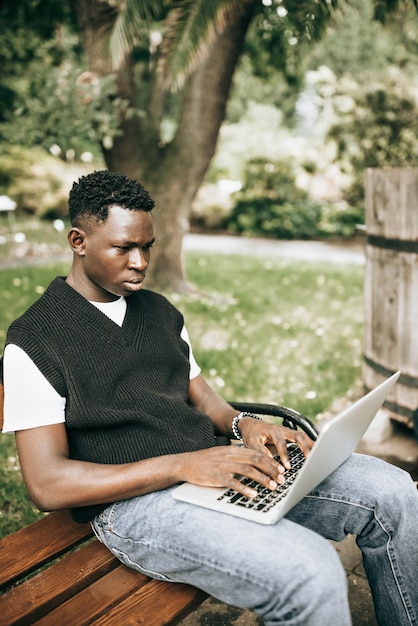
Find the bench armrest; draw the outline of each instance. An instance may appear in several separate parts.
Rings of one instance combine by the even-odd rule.
[[[282,418],[284,426],[294,429],[301,428],[311,439],[316,440],[318,433],[316,426],[305,416],[293,409],[278,405],[248,402],[240,402],[230,401],[229,403],[238,411],[246,411],[260,416],[265,415]]]

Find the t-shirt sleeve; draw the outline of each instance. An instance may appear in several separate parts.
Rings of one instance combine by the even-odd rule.
[[[4,387],[5,391],[4,406],[4,416],[3,433],[10,433],[21,430],[65,422],[65,398],[61,397],[44,376],[26,353],[16,345],[8,344],[4,352]]]
[[[189,376],[191,380],[196,377],[200,374],[201,370],[195,359],[192,348],[188,332],[184,325],[181,332],[181,336],[184,341],[189,345],[189,354],[190,370],[190,374]]]

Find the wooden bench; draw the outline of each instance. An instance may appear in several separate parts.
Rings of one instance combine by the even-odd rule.
[[[21,625],[81,626],[87,624],[116,626],[132,624],[143,624],[147,626],[159,626],[165,624],[176,624],[193,610],[208,597],[206,593],[187,585],[165,583],[151,579],[122,565],[108,550],[93,537],[90,525],[75,524],[66,510],[47,515],[42,519],[0,540],[0,589],[7,591],[0,597],[0,622],[2,626]]]
[[[156,581],[122,565],[94,536],[89,524],[81,525],[73,522],[68,511],[59,511],[47,515],[42,519],[0,540],[0,626],[20,625],[81,626],[85,625],[116,626],[135,624],[147,626],[160,626],[177,623],[199,606],[209,596],[204,592],[185,584]],[[316,431],[311,422],[299,414],[283,407],[243,403],[233,403],[237,410],[245,410],[256,413],[281,417],[287,425],[302,428],[315,439]],[[0,429],[2,422],[2,399],[3,389],[0,384]]]

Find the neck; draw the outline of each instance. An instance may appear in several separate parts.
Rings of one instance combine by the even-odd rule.
[[[79,272],[75,271],[73,266],[70,271],[65,282],[86,299],[93,302],[112,302],[117,300],[121,297],[104,290],[100,290],[97,286],[96,288],[82,275]]]

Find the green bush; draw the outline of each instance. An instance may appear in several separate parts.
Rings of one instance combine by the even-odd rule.
[[[293,204],[289,202],[278,204],[274,199],[259,197],[248,197],[237,202],[228,220],[228,228],[235,232],[246,233],[250,235],[263,235],[286,239],[309,239],[318,235],[318,225],[321,219],[321,208],[318,204],[307,201],[303,203]]]
[[[241,190],[234,195],[235,203],[232,211],[226,221],[226,227],[230,230],[251,235],[259,234],[285,238],[308,238],[312,236],[315,230],[315,223],[319,221],[320,215],[318,208],[312,204],[306,208],[307,195],[304,191],[296,187],[292,168],[288,163],[274,162],[258,157],[247,161],[244,176],[244,184]]]
[[[294,171],[289,163],[274,162],[261,158],[248,160],[246,165],[243,188],[233,196],[234,202],[232,210],[225,220],[224,227],[233,232],[287,239],[309,239],[334,236],[350,237],[355,233],[356,225],[364,222],[364,209],[341,204],[320,203],[310,198],[307,192],[296,186]]]
[[[322,213],[321,222],[319,226],[319,236],[324,237],[351,237],[356,233],[358,225],[363,225],[365,222],[365,210],[363,205],[356,206],[352,206],[345,203],[338,203],[334,204],[324,204],[322,207]]]
[[[267,196],[275,200],[279,203],[287,202],[298,202],[307,198],[307,193],[296,186],[294,169],[289,162],[275,161],[270,160],[260,157],[256,157],[246,162],[244,173],[244,183],[241,191],[236,194],[237,199],[245,199],[248,195]]]

